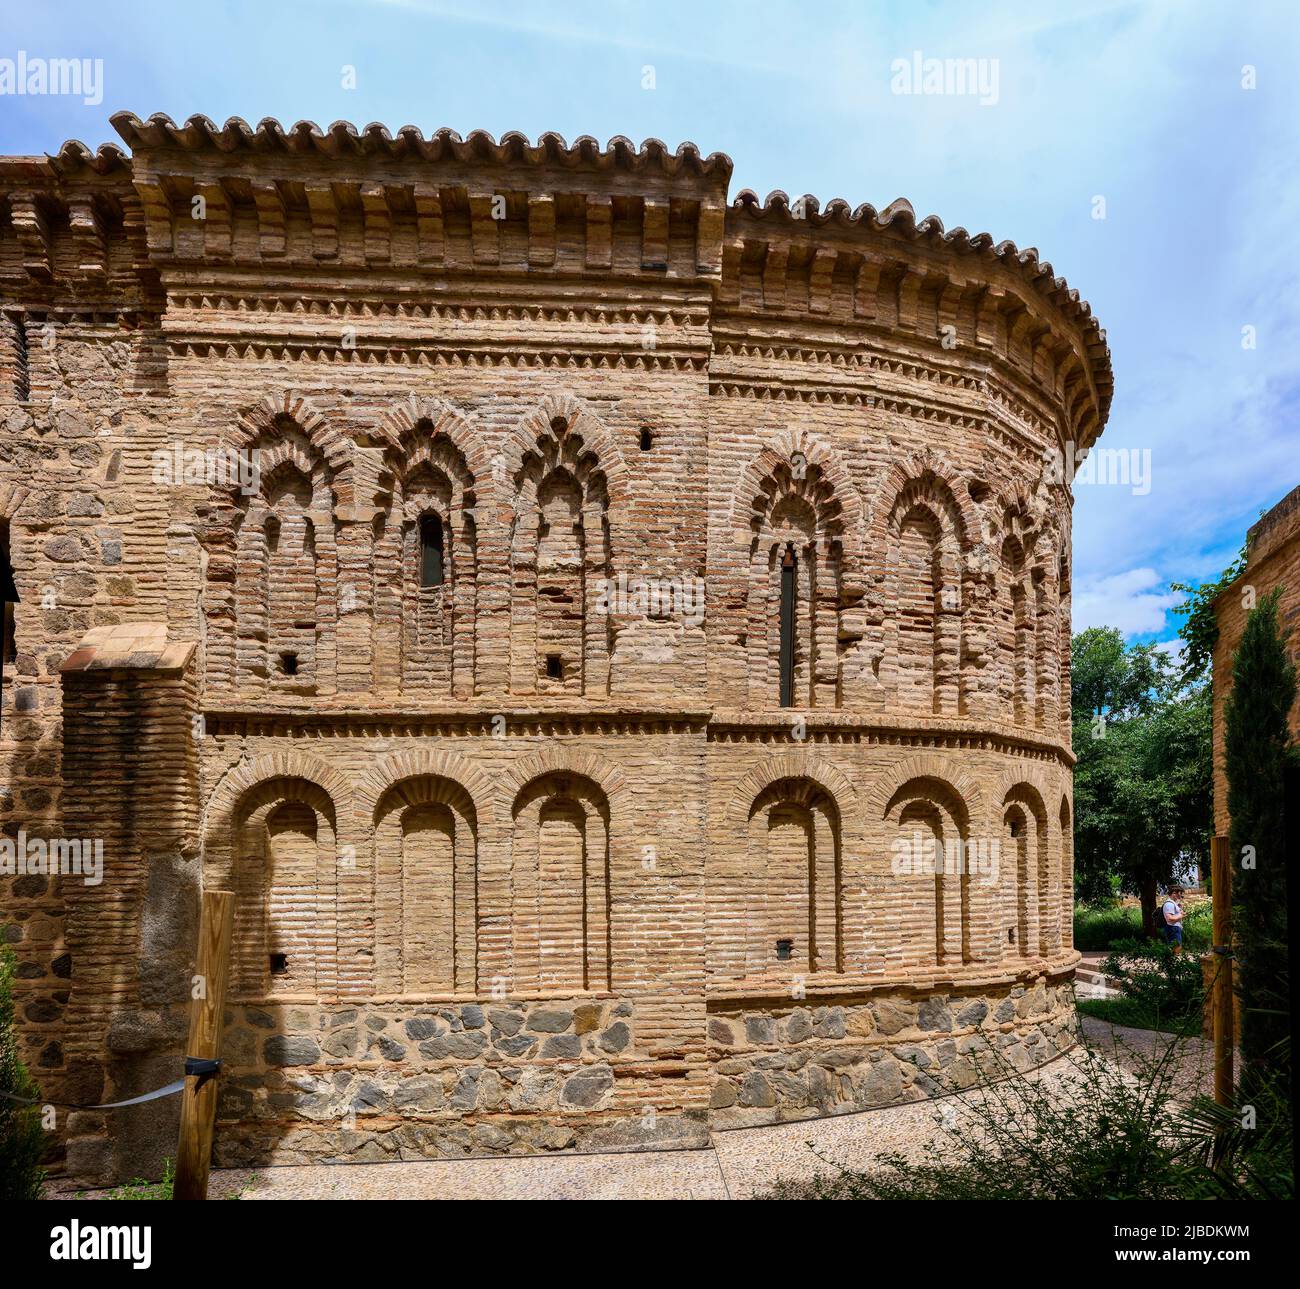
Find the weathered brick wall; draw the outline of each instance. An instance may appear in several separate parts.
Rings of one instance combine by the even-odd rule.
[[[0,240],[0,293],[9,337],[21,330],[22,347],[0,347],[0,469],[0,514],[22,602],[14,613],[13,655],[5,660],[0,759],[0,826],[5,836],[59,839],[71,836],[62,821],[64,735],[60,667],[90,629],[126,619],[148,620],[164,616],[166,497],[153,488],[124,486],[121,471],[148,420],[151,360],[134,313],[147,289],[133,269],[133,246],[143,257],[143,236],[113,216],[104,273],[77,271],[70,225],[54,272],[42,271],[29,237],[34,236],[32,206],[6,184],[8,203]],[[73,957],[67,937],[67,880],[57,874],[34,872],[0,879],[0,924],[18,956],[18,1010],[26,1059],[47,1097],[84,1101],[81,1075],[69,1065],[67,1017]],[[67,1119],[62,1113],[55,1152],[60,1150]]]
[[[1224,750],[1226,707],[1232,688],[1233,659],[1245,627],[1249,608],[1280,587],[1279,626],[1288,636],[1287,645],[1293,661],[1300,663],[1300,488],[1296,488],[1273,507],[1249,530],[1246,567],[1240,577],[1220,594],[1214,605],[1219,632],[1213,654],[1213,734],[1215,834],[1226,836],[1230,830]],[[1289,725],[1293,736],[1300,737],[1300,701],[1291,709]]]
[[[65,940],[74,968],[61,1034],[70,1100],[83,1104],[122,1101],[173,1081],[184,1054],[199,897],[198,760],[194,723],[198,686],[192,666],[193,644],[168,644],[161,625],[128,624],[95,629],[63,665],[63,835],[102,843],[103,867],[96,882],[64,876]],[[158,1171],[174,1151],[179,1105],[176,1099],[108,1112],[74,1111],[66,1119],[67,1169],[72,1176],[104,1178]]]
[[[655,721],[627,714],[620,734],[601,733],[602,722],[515,712],[495,733],[492,717],[358,716],[304,725],[253,714],[209,714],[204,779],[218,786],[208,805],[205,882],[245,893],[237,913],[230,1084],[223,1095],[222,1158],[282,1140],[291,1158],[366,1158],[414,1149],[403,1127],[403,1106],[421,1111],[416,1140],[428,1142],[453,1119],[465,1121],[444,1146],[553,1148],[557,1142],[645,1145],[701,1139],[709,1085],[704,1049],[703,893],[706,807],[702,795],[706,746],[702,718]],[[319,996],[277,991],[278,978],[246,971],[239,947],[259,916],[259,889],[246,887],[230,843],[252,785],[291,781],[321,785],[318,807],[347,859],[316,886],[313,925],[332,929],[316,946]],[[457,800],[451,792],[416,792],[426,782],[464,791],[465,843],[472,872],[462,897],[477,901],[456,960],[456,988],[398,985],[380,960],[384,941],[417,942],[437,910],[405,903],[417,896],[399,873],[401,842],[374,823],[394,797]],[[538,819],[528,808],[530,786],[555,778],[586,786],[608,816],[608,851],[590,857],[607,870],[603,908],[585,908],[589,975],[576,994],[560,963],[585,927],[564,920],[565,873],[555,872],[538,888]],[[337,1124],[365,1084],[359,1128]],[[539,975],[539,949],[557,962]]]
[[[719,1124],[832,1112],[959,1085],[1003,1047],[1023,1066],[1067,1042],[1071,868],[1068,693],[1070,489],[1044,467],[1050,452],[1096,439],[1111,398],[1105,339],[1076,295],[1031,255],[916,218],[904,202],[878,212],[728,198],[726,157],[456,137],[293,135],[116,118],[133,156],[67,146],[50,162],[0,161],[1,499],[19,590],[16,662],[6,669],[0,806],[6,832],[102,816],[120,866],[112,888],[91,896],[44,877],[8,880],[4,914],[19,947],[24,1041],[48,1095],[84,1100],[138,1086],[178,1053],[176,1001],[130,977],[181,982],[176,936],[150,939],[152,900],[190,873],[238,895],[218,1156],[224,1161],[411,1157],[429,1153],[695,1144]],[[151,1166],[166,1132],[142,1109],[64,1123],[72,1171],[100,1178]],[[155,847],[133,832],[133,745],[108,777],[88,769],[131,724],[194,737],[147,771],[174,816]],[[194,648],[183,672],[140,660],[59,674],[89,631],[143,623],[163,649]],[[794,567],[793,705],[780,707],[781,563]],[[424,524],[437,523],[442,580],[424,585]],[[933,858],[960,846],[977,867],[934,875]]]

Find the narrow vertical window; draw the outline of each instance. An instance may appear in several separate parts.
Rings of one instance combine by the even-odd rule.
[[[421,579],[420,584],[422,588],[431,588],[441,586],[444,581],[444,544],[441,520],[435,515],[426,515],[420,519]]]
[[[787,545],[781,565],[780,620],[780,706],[787,707],[793,706],[794,684],[796,568],[796,557],[792,546]]]
[[[0,340],[7,342],[6,346],[9,351],[4,365],[8,367],[12,380],[12,397],[19,402],[27,402],[30,396],[30,381],[29,350],[26,321],[22,314],[7,314],[0,318]]]
[[[0,616],[0,692],[3,688],[6,664],[16,661],[16,648],[14,606],[18,601],[18,597],[10,555],[9,528],[7,521],[0,524]]]
[[[5,521],[0,523],[0,599],[4,612],[3,641],[3,658],[11,662],[14,657],[12,606],[20,600],[16,588],[11,556],[9,524]]]

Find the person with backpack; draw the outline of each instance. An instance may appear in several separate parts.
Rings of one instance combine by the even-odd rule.
[[[1172,946],[1173,954],[1181,954],[1183,934],[1182,922],[1186,916],[1181,902],[1184,895],[1184,888],[1179,885],[1174,885],[1169,889],[1166,900],[1155,910],[1154,921],[1158,930],[1162,930],[1165,942]]]

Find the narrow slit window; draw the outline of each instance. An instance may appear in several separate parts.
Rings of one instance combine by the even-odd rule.
[[[797,560],[792,546],[787,546],[781,561],[779,643],[780,707],[791,707],[794,701],[795,607]]]
[[[14,606],[19,600],[11,559],[8,523],[0,526],[0,609],[3,613],[2,639],[0,643],[0,679],[3,678],[3,663],[16,661]]]
[[[548,678],[552,679],[563,680],[563,665],[562,656],[555,654],[550,654],[546,656],[546,674]]]
[[[21,315],[12,317],[15,365],[14,386],[14,399],[19,402],[27,402],[30,397],[30,369],[29,348],[26,319]]]
[[[653,432],[647,427],[643,427],[640,432],[640,451],[649,451],[653,445]]]
[[[426,589],[442,586],[444,582],[445,568],[443,531],[441,521],[437,515],[427,515],[421,518],[419,527],[421,558],[421,587]]]

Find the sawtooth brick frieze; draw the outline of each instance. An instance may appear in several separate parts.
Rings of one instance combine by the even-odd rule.
[[[1110,356],[1090,309],[1036,253],[888,208],[729,193],[731,161],[691,146],[418,132],[116,115],[127,151],[68,143],[50,157],[0,159],[0,550],[19,599],[5,619],[0,815],[7,844],[0,924],[17,953],[21,1039],[46,1097],[84,1105],[128,1097],[172,1078],[183,1051],[198,898],[205,887],[237,894],[216,1154],[219,1162],[354,1160],[704,1143],[712,1129],[851,1111],[934,1095],[1049,1059],[1071,1040],[1070,485],[1046,463],[1095,442],[1110,409]],[[174,1101],[128,1109],[59,1111],[56,1156],[68,1176],[100,1182],[155,1169],[174,1145]]]

